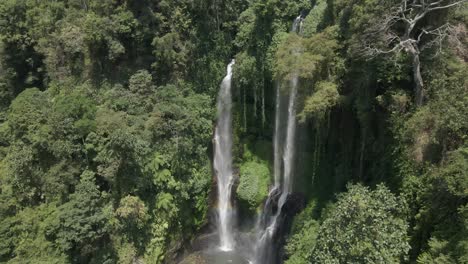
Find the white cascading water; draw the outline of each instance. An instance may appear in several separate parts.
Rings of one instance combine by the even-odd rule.
[[[234,214],[234,210],[231,205],[231,194],[234,181],[232,165],[232,102],[231,87],[232,69],[235,62],[233,59],[227,68],[227,74],[222,82],[218,96],[217,103],[217,123],[215,131],[214,145],[214,165],[215,173],[217,178],[218,196],[217,212],[218,212],[217,222],[220,244],[220,249],[224,251],[230,251],[234,249],[233,227],[232,220]]]
[[[292,180],[294,164],[295,143],[296,129],[297,124],[296,115],[296,106],[297,92],[299,79],[297,75],[294,75],[290,82],[291,87],[289,94],[286,134],[286,141],[283,147],[282,129],[284,128],[281,117],[282,107],[281,93],[279,85],[277,85],[276,92],[275,122],[274,141],[274,185],[270,192],[261,216],[257,224],[257,241],[255,247],[255,264],[263,264],[275,262],[273,248],[274,238],[275,234],[280,226],[279,222],[282,209],[286,202],[288,196],[292,191]],[[296,32],[300,31],[303,18],[299,15],[295,20],[292,27],[292,32]],[[272,205],[278,198],[276,211],[272,213]]]
[[[292,30],[290,31],[300,34],[302,33],[302,26],[303,20],[302,15],[297,16],[293,23]]]
[[[295,141],[297,121],[296,120],[296,101],[297,95],[298,77],[296,74],[291,81],[291,89],[289,98],[288,117],[287,130],[287,134],[285,150],[283,155],[284,169],[284,174],[283,191],[282,196],[291,193],[292,189],[292,183],[291,178],[293,174],[293,165],[295,149]]]
[[[281,127],[280,109],[281,107],[281,96],[280,85],[276,83],[276,95],[275,118],[275,123],[274,140],[273,144],[274,152],[274,188],[276,188],[280,186],[281,182],[281,157],[280,153],[282,152],[281,145],[281,140],[282,140],[280,131]]]

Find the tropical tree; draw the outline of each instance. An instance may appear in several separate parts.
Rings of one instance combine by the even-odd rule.
[[[398,263],[406,258],[410,248],[406,234],[408,225],[404,216],[406,207],[404,200],[394,195],[383,185],[378,185],[374,191],[361,185],[350,185],[346,193],[339,195],[336,206],[320,227],[315,248],[312,255],[313,263]]]

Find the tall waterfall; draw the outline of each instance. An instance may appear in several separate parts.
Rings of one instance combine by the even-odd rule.
[[[217,179],[218,195],[218,204],[217,209],[218,213],[217,222],[220,244],[220,249],[224,251],[230,251],[234,249],[233,227],[232,220],[234,214],[234,210],[231,205],[231,198],[232,188],[234,181],[233,177],[232,158],[232,102],[231,87],[232,69],[235,62],[233,59],[227,68],[227,74],[223,80],[220,89],[217,100],[217,123],[215,131],[214,145],[214,168]]]
[[[283,156],[284,168],[284,173],[283,192],[282,196],[289,194],[292,190],[292,185],[291,176],[292,178],[294,163],[293,165],[294,158],[295,148],[296,124],[297,126],[296,113],[296,102],[297,96],[298,76],[294,75],[291,81],[291,89],[289,97],[288,117],[287,130],[286,144],[285,149]]]
[[[255,246],[255,264],[276,263],[278,258],[274,243],[277,240],[278,232],[282,225],[282,209],[286,202],[288,196],[292,191],[292,180],[294,165],[295,141],[297,121],[296,118],[296,106],[297,92],[299,79],[296,74],[291,78],[287,114],[286,128],[284,140],[283,132],[284,126],[282,118],[283,106],[283,102],[279,85],[277,85],[276,90],[275,124],[274,139],[274,185],[270,192],[266,202],[261,216],[257,224],[257,242]],[[295,20],[292,27],[292,32],[299,32],[300,30],[303,18],[299,15]]]
[[[275,117],[275,126],[273,146],[274,156],[274,188],[280,187],[281,181],[281,157],[280,153],[282,153],[282,146],[281,144],[282,140],[281,125],[282,127],[281,118],[281,105],[282,107],[281,100],[282,98],[280,88],[280,86],[277,82],[276,87],[276,94]]]

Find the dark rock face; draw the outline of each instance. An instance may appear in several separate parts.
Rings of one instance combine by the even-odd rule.
[[[218,235],[217,233],[212,233],[208,234],[204,234],[199,236],[191,242],[191,250],[196,252],[197,251],[201,251],[208,248],[213,247],[217,244],[219,240]]]
[[[269,223],[269,218],[277,212],[278,208],[278,202],[281,195],[281,190],[279,189],[273,189],[269,195],[265,203],[263,210],[262,217],[260,220],[260,224],[262,228],[266,228]]]
[[[304,209],[305,205],[305,199],[304,195],[296,193],[293,193],[288,195],[286,202],[282,209],[282,214],[283,214],[291,218],[293,217]]]

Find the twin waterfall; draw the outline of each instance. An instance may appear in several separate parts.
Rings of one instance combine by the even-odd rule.
[[[294,164],[296,125],[296,103],[298,78],[294,77],[291,81],[291,88],[288,103],[288,113],[285,127],[281,119],[282,99],[279,85],[277,85],[277,101],[275,117],[277,124],[275,125],[274,144],[274,162],[275,183],[269,194],[263,210],[256,227],[257,239],[255,246],[255,264],[272,263],[276,263],[278,258],[275,242],[278,241],[279,234],[279,230],[282,226],[282,210],[287,200],[288,196],[292,191],[292,179]],[[286,129],[285,133],[281,129]],[[284,142],[284,134],[286,138]]]
[[[289,93],[283,95],[279,84],[276,85],[275,126],[273,145],[274,149],[274,184],[265,203],[263,210],[257,221],[251,240],[253,245],[249,263],[262,264],[273,264],[278,262],[278,238],[281,237],[284,219],[284,207],[292,191],[296,132],[297,123],[296,116],[296,104],[299,78],[294,74],[289,83]],[[219,250],[229,252],[237,250],[234,235],[235,231],[233,221],[235,217],[235,210],[231,202],[231,195],[234,182],[232,159],[232,139],[233,135],[232,126],[232,103],[231,86],[232,70],[234,63],[234,59],[228,66],[226,76],[222,82],[217,101],[218,116],[214,139],[214,168],[217,179],[218,194],[217,209],[217,226],[219,238]],[[302,20],[300,15],[294,22],[292,32],[299,32]]]
[[[226,77],[223,80],[220,89],[217,101],[217,111],[218,115],[214,141],[214,167],[217,178],[218,194],[218,212],[217,223],[220,242],[220,249],[224,251],[230,251],[234,249],[233,227],[232,220],[234,216],[234,210],[231,205],[231,198],[232,188],[234,181],[232,163],[232,101],[231,88],[232,68],[235,62],[233,61],[228,65]]]
[[[297,75],[293,75],[290,81],[289,101],[288,99],[286,127],[282,115],[284,107],[284,99],[281,93],[280,85],[276,83],[275,127],[273,145],[274,143],[274,185],[270,192],[256,227],[257,239],[255,250],[255,264],[274,263],[278,262],[278,251],[275,247],[275,242],[278,241],[279,234],[279,230],[282,226],[282,210],[287,200],[288,196],[292,191],[292,180],[294,165],[295,142],[297,122],[296,117],[296,108],[297,92],[299,79]],[[300,16],[293,23],[292,32],[299,32],[302,21],[302,17]]]

